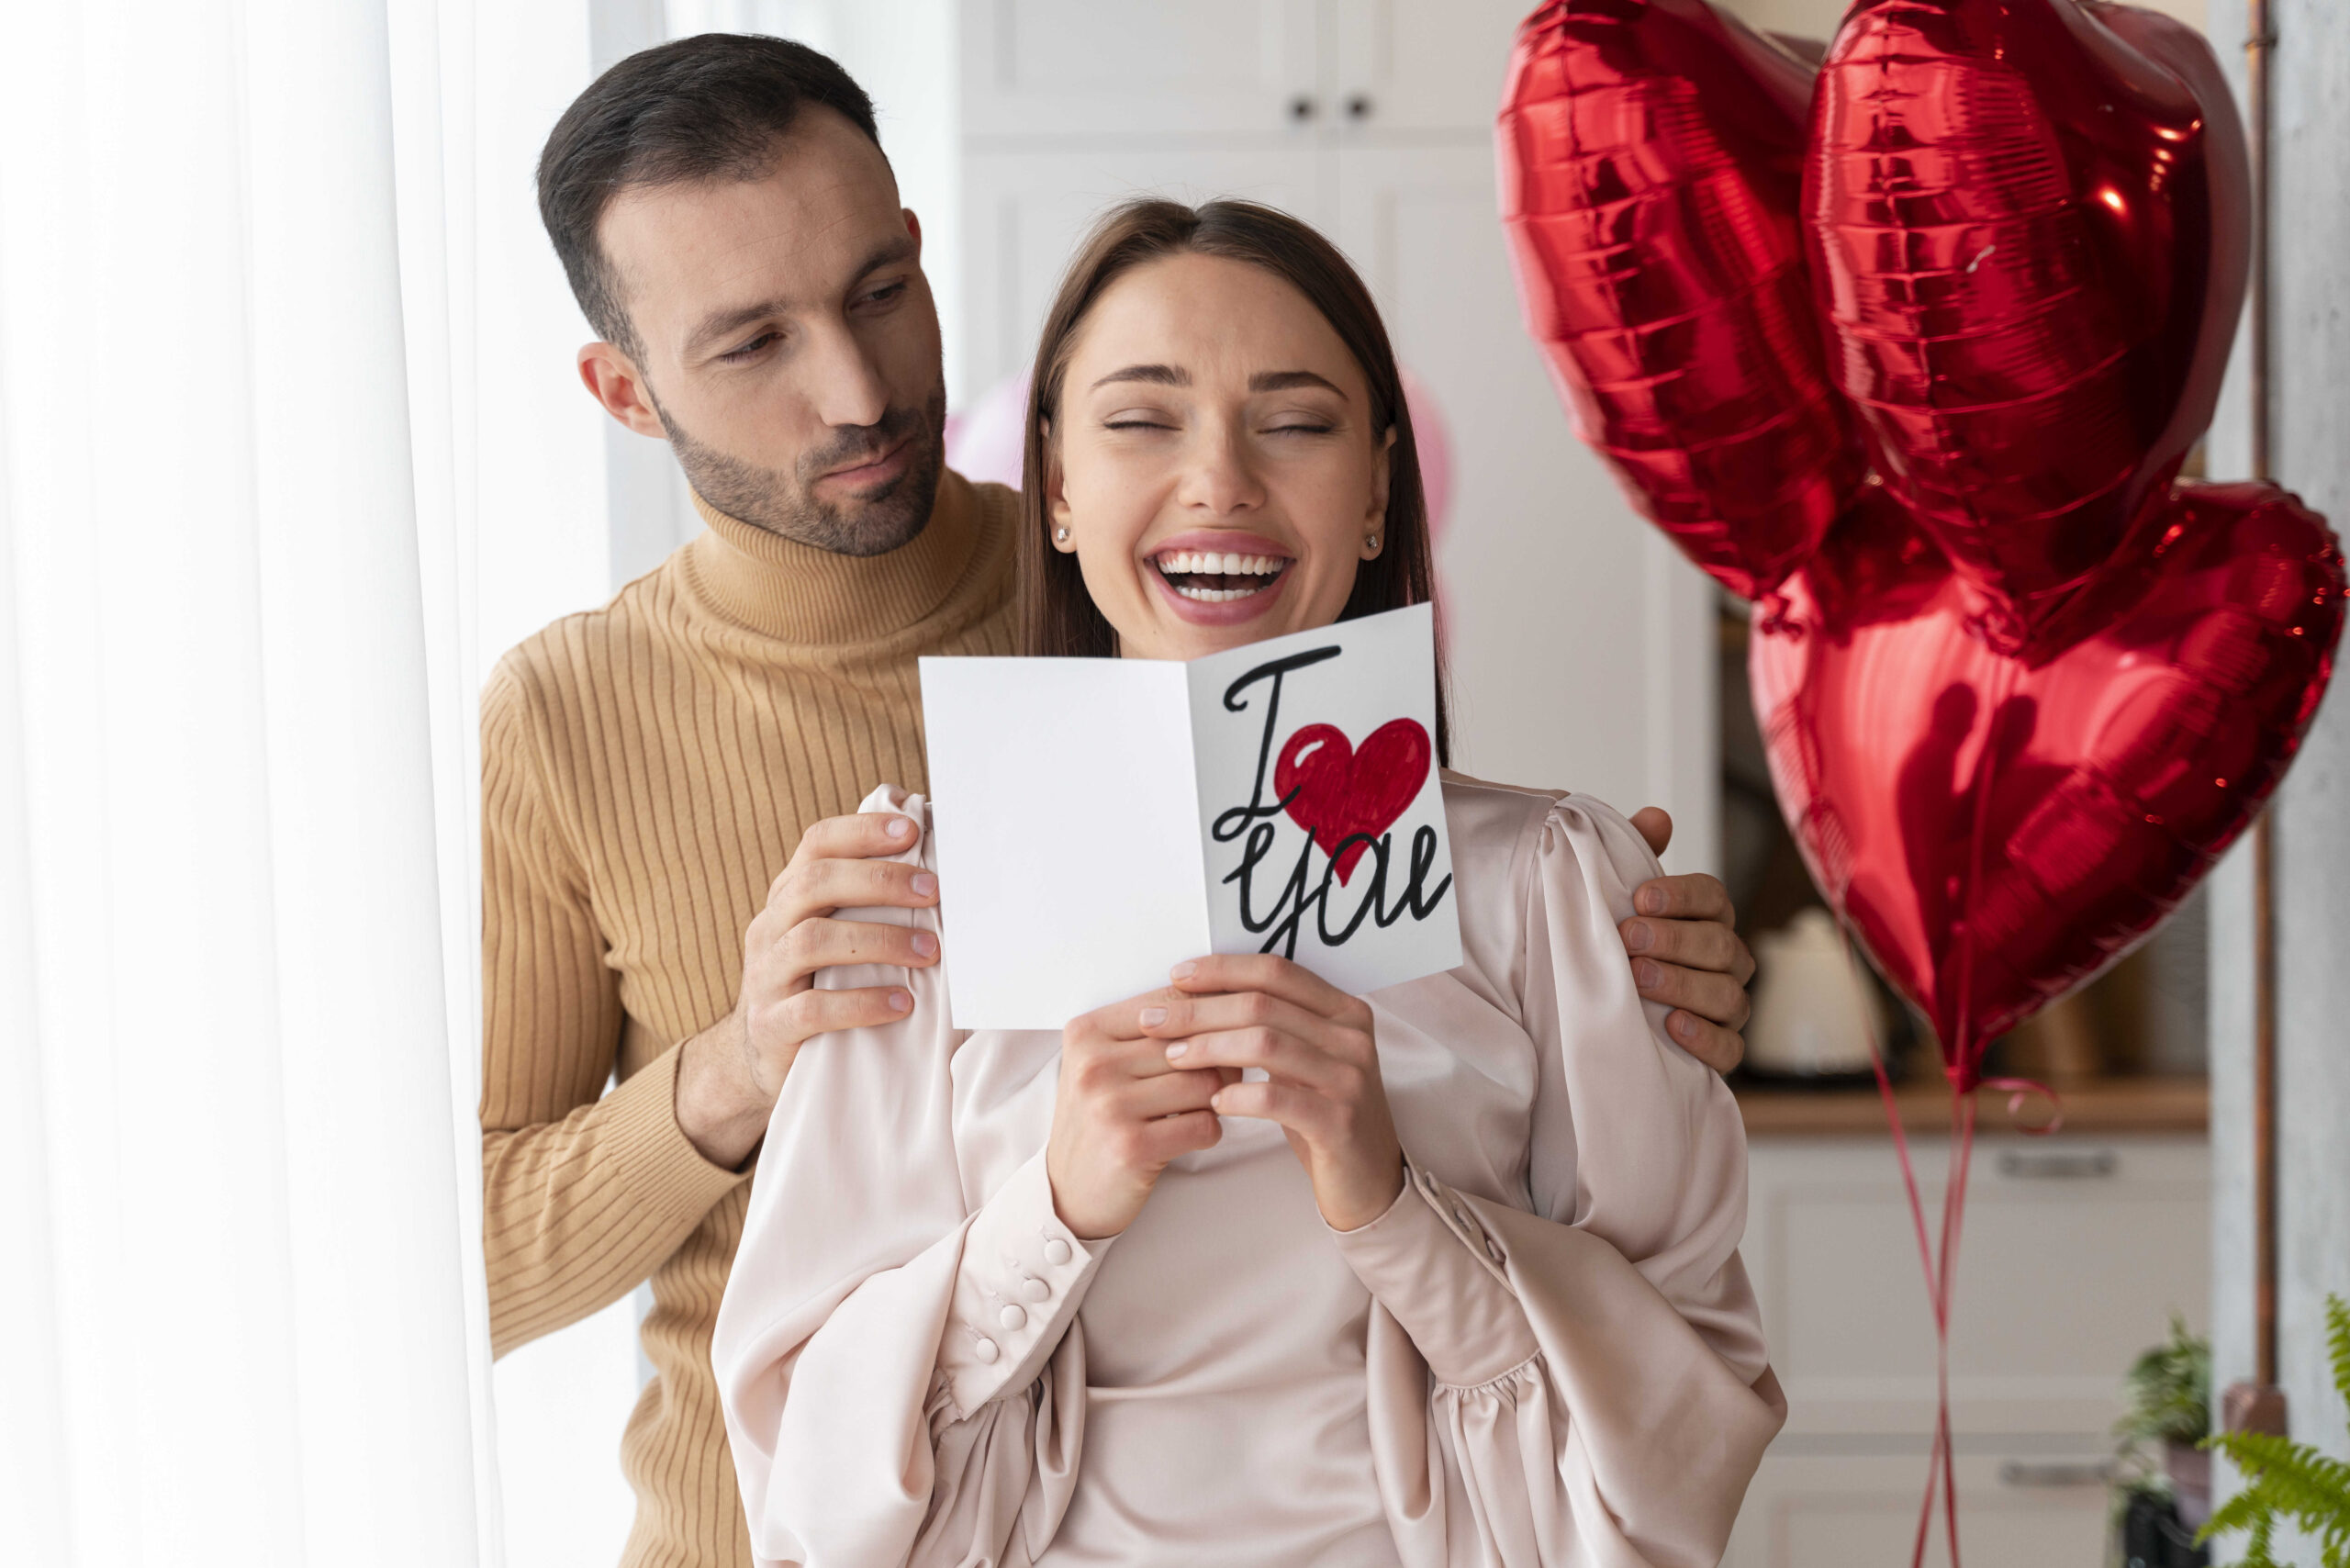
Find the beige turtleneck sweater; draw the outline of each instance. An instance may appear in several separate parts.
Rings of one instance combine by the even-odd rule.
[[[947,474],[928,527],[911,544],[876,558],[845,557],[796,544],[702,507],[708,531],[599,610],[558,620],[501,659],[483,695],[485,1025],[482,1102],[486,1246],[494,1349],[499,1353],[592,1314],[651,1278],[655,1303],[642,1333],[654,1376],[622,1439],[622,1466],[640,1500],[624,1564],[733,1568],[752,1560],[710,1361],[711,1333],[745,1215],[748,1176],[711,1165],[686,1139],[674,1116],[677,1046],[728,1014],[738,995],[744,931],[810,823],[850,812],[879,782],[927,790],[915,659],[923,654],[1009,655],[1016,494]]]

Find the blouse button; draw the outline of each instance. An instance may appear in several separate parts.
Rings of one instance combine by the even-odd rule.
[[[1071,1249],[1067,1242],[1058,1238],[1051,1238],[1045,1242],[1043,1249],[1044,1255],[1048,1263],[1058,1266],[1067,1263],[1072,1256]]]
[[[1485,1245],[1486,1251],[1495,1263],[1502,1263],[1506,1260],[1502,1248],[1488,1237]]]
[[[1029,1300],[1041,1303],[1048,1299],[1051,1293],[1050,1286],[1041,1279],[1030,1277],[1024,1280],[1022,1288],[1023,1293]]]
[[[997,1360],[1000,1352],[998,1347],[993,1340],[983,1337],[976,1337],[972,1353],[983,1363],[990,1363]]]
[[[1023,1308],[1016,1305],[1008,1303],[1000,1310],[999,1320],[1007,1330],[1016,1330],[1022,1327],[1026,1320],[1026,1315]]]

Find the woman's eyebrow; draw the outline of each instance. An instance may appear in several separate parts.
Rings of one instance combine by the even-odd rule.
[[[1252,376],[1248,384],[1250,392],[1267,392],[1317,386],[1345,398],[1345,392],[1324,376],[1307,370],[1298,370],[1261,373]]]
[[[1177,387],[1186,387],[1192,384],[1189,372],[1180,367],[1160,364],[1138,364],[1126,366],[1104,375],[1092,384],[1089,390],[1121,382],[1138,382]]]

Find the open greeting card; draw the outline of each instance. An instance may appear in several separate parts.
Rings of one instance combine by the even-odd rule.
[[[1209,953],[1275,952],[1357,994],[1453,968],[1461,961],[1449,848],[1436,760],[1432,612],[1419,605],[1191,661],[966,657],[921,660],[952,1024],[962,1028],[1055,1029],[1091,1009],[1164,985],[1173,963]]]

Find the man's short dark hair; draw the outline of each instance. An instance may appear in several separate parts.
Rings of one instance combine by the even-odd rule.
[[[600,337],[640,357],[642,351],[620,294],[617,274],[597,240],[600,217],[621,189],[720,179],[755,180],[772,168],[776,141],[789,132],[803,106],[812,103],[834,110],[879,147],[873,108],[867,94],[829,56],[793,41],[755,35],[712,33],[672,41],[632,55],[607,71],[570,106],[551,133],[537,166],[538,196],[543,220],[585,316]]]

